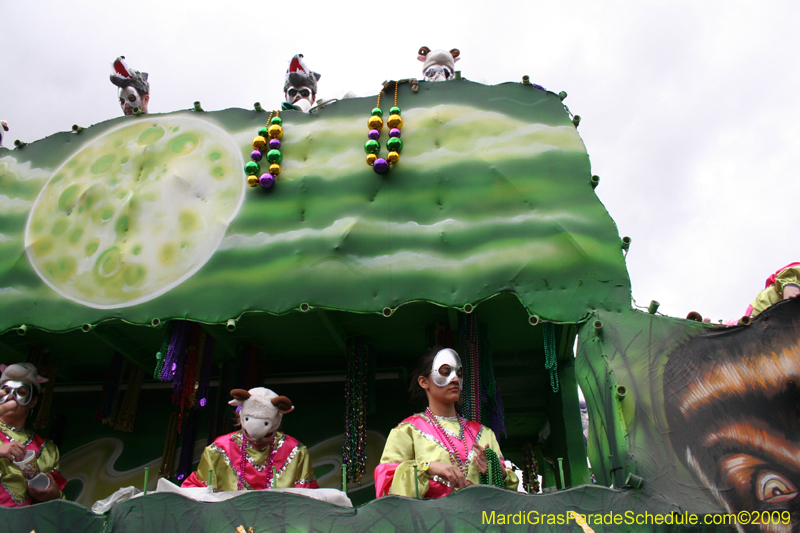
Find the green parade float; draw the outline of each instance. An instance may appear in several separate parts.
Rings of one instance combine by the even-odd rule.
[[[797,428],[798,301],[778,303],[748,326],[722,327],[634,310],[624,257],[629,245],[593,191],[599,185],[573,117],[558,95],[524,82],[487,86],[459,79],[443,83],[399,83],[395,105],[403,110],[400,159],[382,176],[365,163],[364,145],[375,97],[340,100],[311,112],[231,109],[122,117],[0,151],[0,355],[1,362],[33,361],[51,380],[38,409],[36,431],[58,442],[68,499],[0,512],[13,531],[235,531],[238,525],[258,531],[497,531],[526,524],[538,531],[727,531],[731,528],[702,522],[721,513],[747,513],[747,530],[758,531],[768,514],[797,521]],[[494,428],[506,457],[522,469],[533,493],[538,472],[543,492],[531,495],[476,485],[439,500],[421,501],[391,495],[375,500],[372,475],[390,429],[417,408],[407,403],[408,373],[424,350],[435,343],[455,347],[465,363],[464,415]],[[161,491],[121,503],[99,516],[87,507],[129,484],[154,490],[159,476],[176,480],[192,470],[205,443],[230,428],[229,389],[265,385],[293,399],[297,410],[285,421],[286,429],[309,447],[320,487],[341,488],[347,471],[347,494],[356,507],[347,508],[290,494],[262,490],[210,505]],[[244,171],[254,136],[276,116],[281,124],[280,171],[272,188],[250,187]],[[578,386],[585,397],[590,423],[584,438]],[[396,93],[391,82],[382,96],[385,119]],[[166,356],[178,341],[188,347],[177,363]]]

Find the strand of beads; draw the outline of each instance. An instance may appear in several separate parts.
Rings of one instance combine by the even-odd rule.
[[[502,488],[504,487],[503,470],[498,456],[492,449],[487,446],[485,450],[487,462],[487,474],[480,473],[480,483],[491,485]]]
[[[246,482],[245,477],[245,470],[247,462],[247,455],[248,439],[243,429],[241,432],[241,439],[239,469],[237,473],[237,490],[244,490]],[[274,479],[275,473],[273,468],[274,464],[274,460],[277,450],[275,439],[275,435],[273,435],[273,439],[270,445],[270,449],[266,463],[264,467],[265,473],[264,490],[270,489]]]
[[[467,460],[469,456],[469,451],[467,448],[467,433],[475,442],[475,438],[466,426],[466,420],[457,414],[461,432],[459,441],[462,441],[464,450],[464,459],[462,460],[458,450],[450,437],[438,421],[438,420],[431,410],[427,408],[424,413],[428,418],[435,429],[440,442],[447,451],[450,457],[451,463],[459,468],[466,478],[469,465]]]
[[[252,187],[260,186],[265,189],[269,189],[274,186],[276,178],[281,172],[282,155],[280,151],[283,134],[282,120],[279,116],[280,111],[271,111],[266,125],[258,130],[258,134],[254,139],[252,143],[251,161],[245,165],[245,173],[247,177],[247,183]],[[259,175],[261,170],[259,163],[264,157],[264,148],[267,148],[266,159],[269,165],[268,172]]]
[[[394,106],[390,110],[390,115],[386,122],[389,129],[389,138],[386,145],[389,152],[385,158],[378,157],[381,147],[380,143],[381,131],[383,127],[383,112],[380,108],[382,91],[379,93],[376,106],[372,111],[368,124],[369,130],[368,139],[364,147],[367,154],[366,162],[379,174],[384,174],[388,172],[391,166],[398,162],[404,144],[400,138],[403,121],[401,117],[401,111],[397,104],[399,83],[395,82]]]

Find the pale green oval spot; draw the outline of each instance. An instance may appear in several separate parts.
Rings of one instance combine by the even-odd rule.
[[[198,225],[198,219],[195,213],[189,210],[183,210],[179,215],[179,221],[181,228],[182,232],[190,232],[196,230]]]
[[[66,212],[70,212],[74,207],[77,200],[78,195],[79,187],[78,185],[72,185],[62,192],[59,198],[58,203],[59,208]]]
[[[159,254],[159,258],[162,264],[166,266],[172,266],[172,264],[175,260],[176,256],[176,248],[174,243],[166,243],[161,249]]]
[[[118,220],[116,225],[116,229],[117,233],[125,233],[128,231],[129,223],[128,225],[129,220],[127,215],[122,215]]]
[[[38,240],[36,244],[36,249],[39,254],[42,255],[49,253],[53,248],[53,243],[52,239],[48,238],[43,238]]]
[[[120,253],[118,247],[113,247],[106,250],[101,254],[96,263],[96,274],[105,278],[114,274],[120,265]]]
[[[177,126],[173,128],[172,131],[175,132],[179,131],[180,127]]]
[[[118,199],[123,199],[127,196],[127,192],[123,192],[125,191],[122,192],[118,194]]]
[[[76,243],[80,239],[83,234],[84,230],[82,229],[77,229],[71,234],[70,239],[71,242]]]
[[[139,137],[138,142],[144,145],[152,145],[159,141],[165,134],[165,130],[161,127],[157,126],[148,129],[142,133]]]
[[[129,161],[129,157],[127,155],[120,160],[120,164],[123,165]]]
[[[141,253],[142,249],[142,248],[140,245],[136,245],[132,250],[132,254],[134,255],[138,255]]]
[[[219,176],[217,177],[222,177],[224,176],[224,172],[222,168],[222,167],[217,166],[219,167],[215,167],[213,170],[214,175]]]
[[[109,154],[104,156],[99,159],[92,165],[91,170],[94,174],[102,174],[106,172],[111,169],[114,163],[116,156],[113,154]]]
[[[171,146],[173,153],[182,155],[187,154],[194,150],[199,143],[198,139],[193,134],[184,134],[174,139]]]
[[[114,213],[114,209],[107,209],[102,213],[101,218],[102,221],[107,221],[112,217]]]
[[[52,232],[53,235],[60,235],[65,232],[69,225],[68,221],[62,218],[53,225]]]
[[[51,184],[54,184],[60,182],[64,177],[64,176],[60,174],[58,175],[57,175],[52,179]]]
[[[67,257],[57,260],[47,261],[44,266],[50,278],[60,282],[66,281],[74,275],[76,268],[76,263],[74,259]]]
[[[33,228],[34,232],[41,232],[45,226],[45,221],[41,219],[36,219],[33,224]]]
[[[209,158],[210,160],[215,161],[220,159],[221,155],[219,152],[214,152],[210,154]]]
[[[144,265],[138,264],[130,264],[125,267],[123,275],[123,280],[126,285],[131,286],[137,285],[144,281],[146,274],[146,269]]]
[[[61,282],[67,281],[69,279],[75,274],[77,263],[75,259],[69,256],[62,258],[49,270],[55,279]]]
[[[77,159],[74,159],[70,161],[67,166],[71,168],[76,166],[78,163]]]
[[[99,239],[97,238],[93,238],[87,245],[85,250],[86,254],[87,257],[91,256],[98,250],[99,244]]]

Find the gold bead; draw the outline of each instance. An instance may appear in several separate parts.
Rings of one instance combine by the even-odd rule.
[[[402,129],[403,121],[400,115],[394,114],[389,117],[387,121],[388,128],[395,128]]]
[[[261,150],[261,148],[267,144],[267,142],[265,138],[261,136],[256,136],[253,140],[252,144],[254,149],[257,150]]]
[[[380,116],[374,115],[369,118],[368,123],[369,128],[372,129],[381,130],[383,126],[383,121]]]
[[[391,163],[389,164],[394,164],[398,162],[400,157],[398,152],[394,151],[390,152],[389,152],[386,158],[387,162]]]
[[[367,164],[371,166],[372,166],[377,158],[377,155],[372,153],[371,153],[367,155],[366,160]]]
[[[254,175],[250,175],[247,179],[247,182],[250,187],[255,187],[259,185],[259,180],[258,176]]]
[[[269,166],[269,173],[273,175],[274,177],[279,175],[281,172],[281,168],[279,164],[275,163],[274,163]]]
[[[276,124],[274,124],[269,127],[268,132],[268,136],[269,134],[270,138],[274,138],[281,139],[283,136],[283,130],[281,126]]]

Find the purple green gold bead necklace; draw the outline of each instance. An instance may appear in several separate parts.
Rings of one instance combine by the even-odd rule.
[[[372,166],[375,172],[379,174],[384,174],[388,172],[391,166],[398,162],[404,144],[400,138],[403,122],[400,109],[397,105],[399,83],[395,82],[394,105],[390,110],[390,115],[386,123],[389,129],[389,138],[386,145],[389,152],[385,158],[378,157],[381,148],[379,140],[383,126],[382,113],[380,106],[382,91],[379,92],[376,106],[372,111],[368,124],[369,129],[368,140],[363,147],[368,155],[366,159],[368,165]]]
[[[274,186],[276,178],[281,172],[280,164],[282,160],[282,155],[280,151],[282,136],[283,138],[282,120],[279,116],[280,111],[271,111],[266,125],[258,130],[258,134],[252,141],[253,150],[250,155],[251,159],[244,167],[248,185],[252,187],[260,186],[264,189],[269,189]],[[269,165],[268,172],[259,175],[260,167],[259,162],[265,157]],[[267,151],[264,155],[265,147]]]

